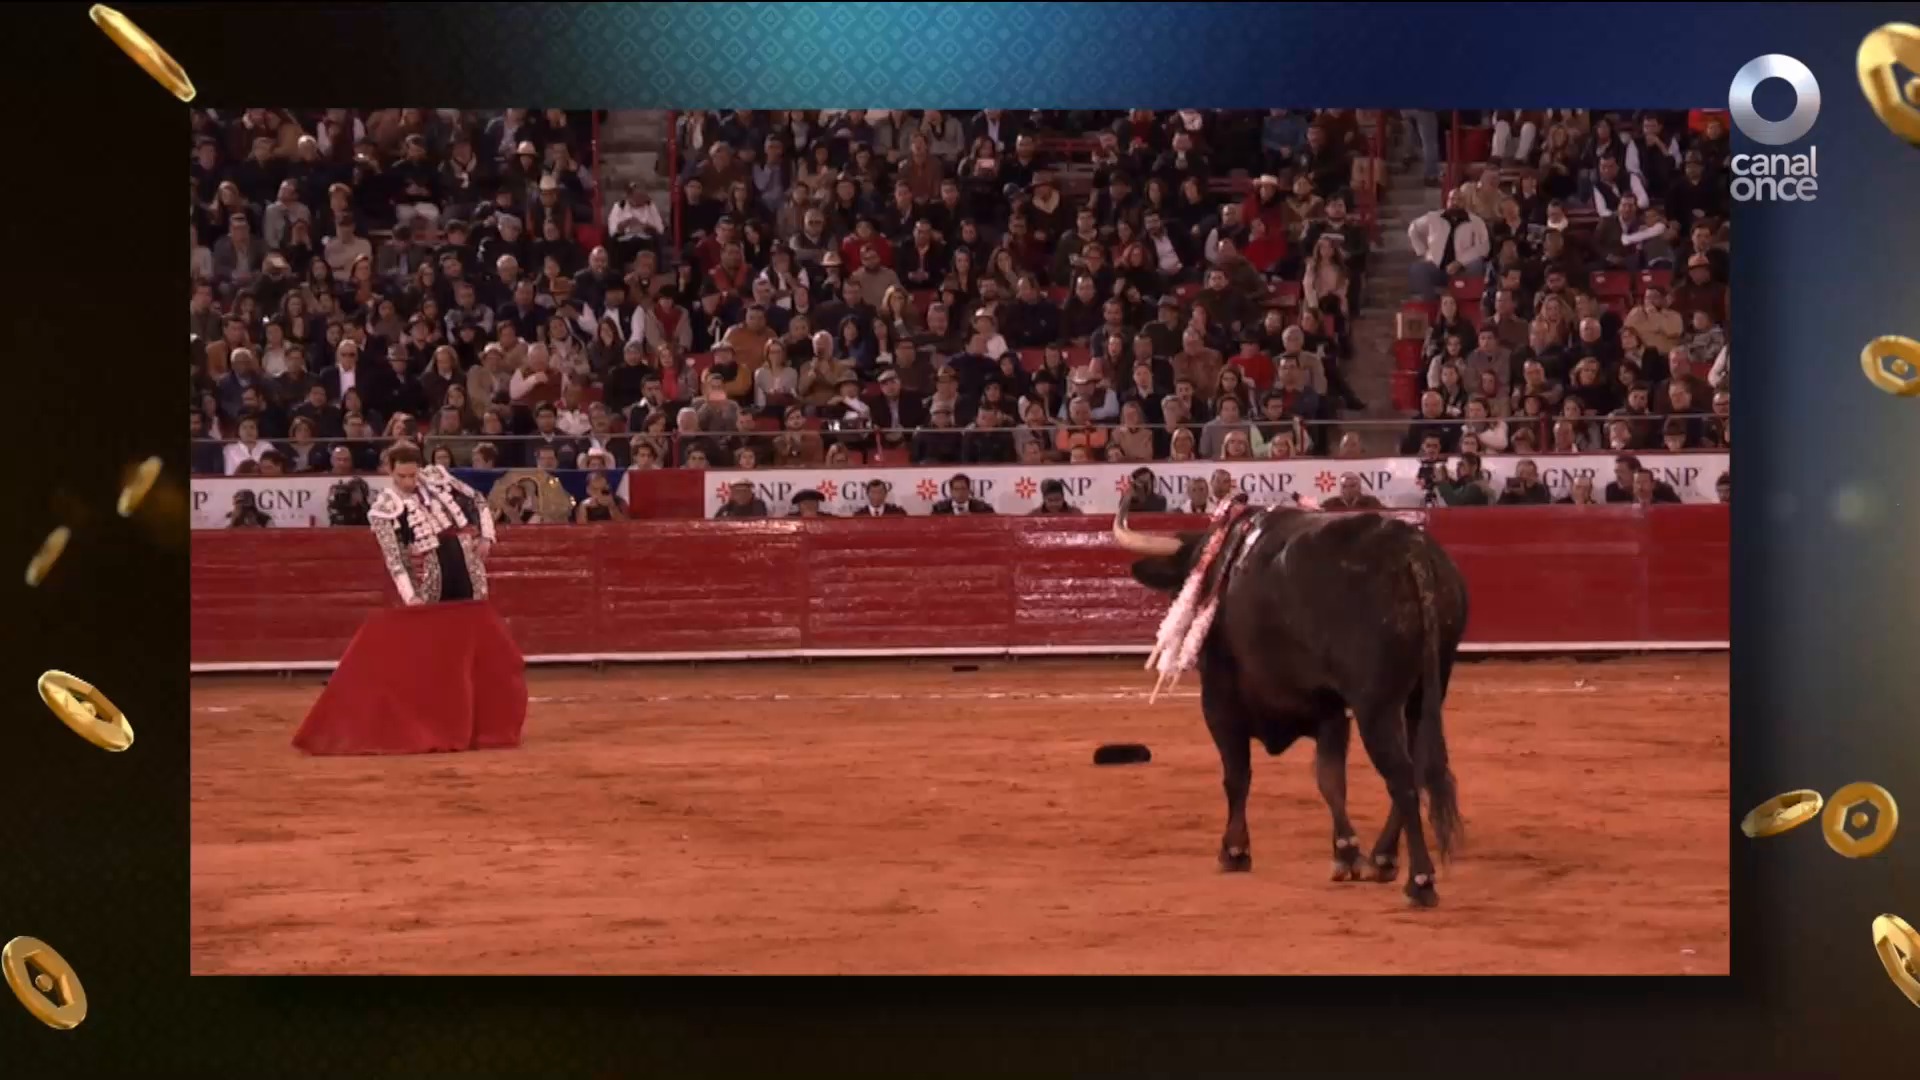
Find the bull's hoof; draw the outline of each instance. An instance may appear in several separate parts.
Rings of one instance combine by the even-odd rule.
[[[1236,848],[1223,848],[1220,853],[1218,859],[1221,870],[1225,872],[1237,873],[1250,872],[1252,867],[1250,852],[1244,849]]]
[[[1437,906],[1439,902],[1432,875],[1422,874],[1414,874],[1404,891],[1411,905],[1415,907],[1429,908]]]
[[[1374,855],[1372,859],[1372,870],[1373,880],[1378,883],[1391,883],[1397,879],[1398,868],[1396,859],[1390,855]]]
[[[1367,871],[1356,840],[1352,838],[1335,839],[1331,880],[1335,882],[1355,882],[1367,880]]]

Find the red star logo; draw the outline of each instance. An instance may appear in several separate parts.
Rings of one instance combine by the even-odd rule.
[[[1131,477],[1123,476],[1116,478],[1115,485],[1116,492],[1123,496],[1127,495],[1131,487]]]
[[[940,485],[931,479],[921,479],[916,486],[916,491],[920,498],[927,501],[933,501],[940,492]]]
[[[1319,491],[1324,494],[1335,490],[1338,485],[1338,481],[1334,474],[1323,470],[1315,477],[1315,484]]]
[[[730,491],[729,485],[725,482],[721,482],[716,484],[714,491],[716,496],[724,501],[728,498]]]
[[[829,479],[818,484],[816,489],[824,495],[829,501],[839,497],[839,486],[837,480]]]
[[[1019,478],[1014,487],[1016,494],[1022,499],[1032,499],[1037,491],[1037,486],[1031,478],[1023,476]]]

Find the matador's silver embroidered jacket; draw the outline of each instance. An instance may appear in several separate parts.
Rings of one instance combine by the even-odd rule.
[[[493,542],[496,528],[480,493],[439,466],[420,467],[417,492],[410,498],[391,486],[378,494],[368,512],[368,521],[381,548],[384,561],[404,603],[437,603],[441,593],[441,575],[437,553],[442,533],[478,525],[480,541]],[[457,537],[477,599],[487,597],[486,573],[473,535]]]

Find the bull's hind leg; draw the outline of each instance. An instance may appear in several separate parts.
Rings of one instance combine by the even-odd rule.
[[[1434,866],[1425,841],[1421,822],[1420,795],[1402,716],[1403,701],[1386,704],[1371,703],[1364,709],[1355,709],[1363,743],[1373,764],[1385,783],[1393,806],[1389,826],[1396,820],[1405,831],[1412,875],[1404,891],[1415,906],[1430,907],[1438,903]]]
[[[1390,810],[1385,824],[1370,854],[1374,881],[1389,884],[1398,878],[1398,857],[1402,827],[1400,812],[1396,802]]]
[[[1251,783],[1251,736],[1245,719],[1231,695],[1220,687],[1216,678],[1206,678],[1203,672],[1202,706],[1208,728],[1219,752],[1223,769],[1223,785],[1227,802],[1228,818],[1218,858],[1221,868],[1229,872],[1251,871],[1250,839],[1246,818],[1246,805]]]
[[[1351,730],[1344,706],[1338,706],[1322,717],[1317,727],[1314,769],[1317,785],[1331,813],[1333,829],[1333,858],[1331,879],[1336,882],[1365,881],[1365,870],[1360,861],[1361,848],[1346,809],[1346,769]]]
[[[1397,879],[1399,850],[1403,824],[1397,801],[1391,807],[1385,824],[1370,854],[1374,880],[1381,883],[1391,883]],[[1417,720],[1420,703],[1419,690],[1410,695],[1403,711],[1410,731]]]

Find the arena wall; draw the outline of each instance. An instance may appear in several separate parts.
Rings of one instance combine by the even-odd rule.
[[[1167,603],[1130,580],[1127,557],[1110,543],[1106,516],[1054,518],[997,517],[735,522],[659,521],[504,529],[489,566],[494,599],[530,662],[725,659],[883,655],[983,655],[1146,652]],[[1472,607],[1467,643],[1474,651],[1553,652],[1725,648],[1729,637],[1729,516],[1726,506],[1629,507],[1504,507],[1429,511],[1422,516],[1468,578]],[[193,544],[191,651],[195,671],[331,667],[371,608],[398,603],[369,533],[360,528],[197,532]],[[1166,530],[1197,525],[1195,518],[1142,515],[1136,526]]]

